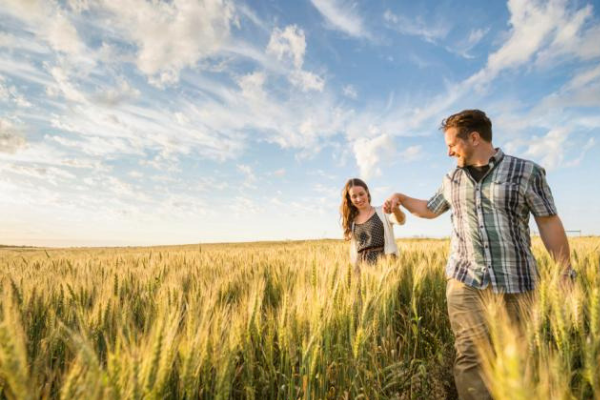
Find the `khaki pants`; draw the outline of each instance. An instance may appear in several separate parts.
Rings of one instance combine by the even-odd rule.
[[[492,292],[491,285],[482,290],[470,287],[455,279],[450,279],[447,283],[447,289],[446,293],[449,317],[455,340],[456,357],[454,365],[454,374],[456,386],[460,399],[465,400],[473,399],[480,400],[492,398],[488,391],[482,378],[478,351],[476,346],[477,342],[489,340],[484,308],[484,300],[500,297],[512,322],[518,324],[522,319],[522,310],[528,306],[522,302],[532,302],[531,292],[516,294],[496,294]]]

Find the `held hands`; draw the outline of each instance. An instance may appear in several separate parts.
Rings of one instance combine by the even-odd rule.
[[[384,202],[383,207],[384,212],[388,214],[392,213],[392,211],[401,205],[401,198],[400,194],[396,193],[391,196]]]

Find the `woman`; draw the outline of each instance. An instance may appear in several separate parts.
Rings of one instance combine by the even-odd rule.
[[[405,215],[397,206],[389,216],[383,212],[382,207],[371,207],[371,198],[366,182],[356,178],[347,181],[342,192],[342,201],[340,209],[345,240],[350,240],[350,256],[353,266],[362,263],[374,264],[381,256],[388,255],[398,256],[399,252],[394,237],[392,223],[402,225],[405,221]]]

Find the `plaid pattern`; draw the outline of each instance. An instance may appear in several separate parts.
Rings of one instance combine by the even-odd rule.
[[[446,270],[447,277],[456,279],[470,286],[481,289],[491,283],[494,292],[519,293],[534,289],[538,277],[537,266],[531,250],[529,223],[529,214],[536,216],[549,216],[557,214],[550,188],[546,182],[544,169],[533,162],[506,155],[499,148],[490,161],[490,169],[479,183],[472,179],[466,168],[457,168],[445,176],[442,185],[438,191],[428,202],[427,207],[438,215],[452,208],[452,227],[451,250]]]

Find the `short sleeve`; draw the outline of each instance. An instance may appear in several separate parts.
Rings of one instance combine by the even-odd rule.
[[[541,167],[537,165],[534,165],[532,173],[528,183],[527,189],[525,194],[526,202],[532,214],[537,217],[557,215],[557,211],[551,191],[545,176],[545,170]]]
[[[427,204],[427,208],[432,212],[437,215],[439,215],[445,212],[450,208],[450,204],[446,199],[444,195],[445,191],[445,179],[441,186],[438,190],[433,197],[430,198]]]

